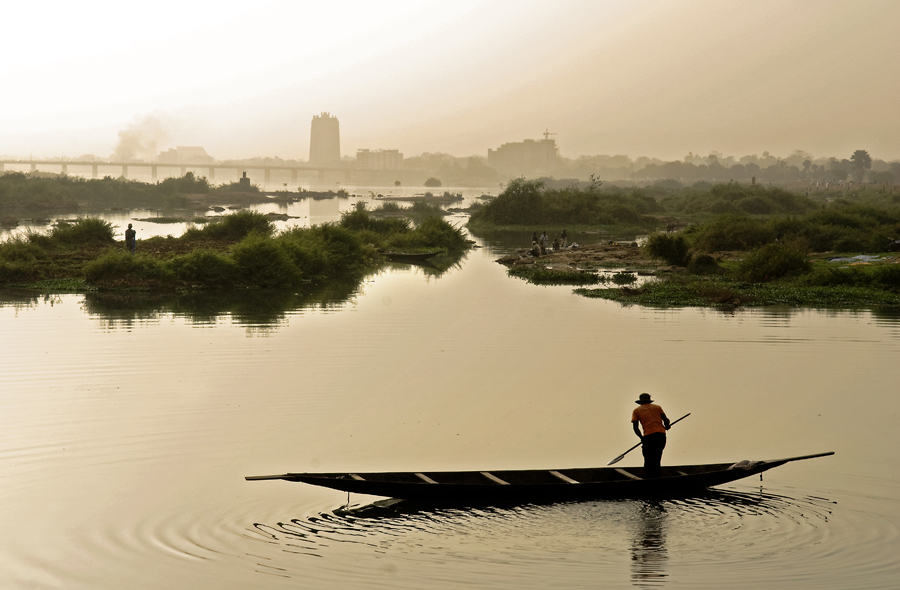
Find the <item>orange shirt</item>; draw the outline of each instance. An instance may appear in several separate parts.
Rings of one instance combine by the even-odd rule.
[[[661,417],[664,412],[660,406],[651,403],[639,405],[633,412],[631,420],[633,422],[640,421],[644,436],[660,432],[665,433],[666,430]]]

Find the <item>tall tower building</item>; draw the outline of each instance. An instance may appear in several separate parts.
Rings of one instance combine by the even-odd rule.
[[[337,118],[331,116],[326,111],[313,117],[311,125],[309,163],[313,165],[336,166],[340,164],[341,157],[340,150],[340,142],[339,123]]]

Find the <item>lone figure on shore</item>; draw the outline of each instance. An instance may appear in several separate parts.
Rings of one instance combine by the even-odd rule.
[[[645,478],[657,478],[661,476],[661,459],[666,443],[666,432],[670,427],[670,421],[661,407],[654,404],[649,393],[641,393],[636,403],[640,406],[633,411],[631,420],[634,432],[642,440],[642,453],[644,457]]]
[[[136,246],[136,230],[132,229],[132,224],[129,223],[127,228],[125,232],[125,241],[126,249],[130,251],[134,257]]]

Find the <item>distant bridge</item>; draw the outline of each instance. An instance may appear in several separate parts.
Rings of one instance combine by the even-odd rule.
[[[101,170],[118,169],[122,173],[117,177],[128,178],[129,169],[137,168],[150,169],[152,181],[158,180],[159,169],[170,170],[179,169],[182,177],[190,170],[206,170],[208,179],[212,181],[216,179],[216,170],[235,170],[235,178],[240,178],[243,171],[252,169],[264,171],[265,182],[270,181],[272,171],[291,171],[291,181],[296,183],[299,172],[316,172],[320,182],[325,182],[325,173],[329,171],[341,171],[345,177],[359,174],[364,176],[375,171],[334,166],[320,166],[305,164],[266,164],[243,162],[178,163],[134,161],[91,160],[63,159],[65,158],[40,160],[28,159],[0,159],[0,173],[6,171],[7,164],[16,168],[29,167],[31,172],[38,171],[38,167],[59,168],[61,174],[68,174],[70,167],[91,167],[92,178],[98,178]]]

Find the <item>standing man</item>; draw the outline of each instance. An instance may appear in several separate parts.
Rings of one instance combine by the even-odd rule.
[[[135,254],[136,244],[136,230],[132,229],[132,224],[128,223],[128,228],[125,232],[125,239],[126,249],[130,251],[133,256]]]
[[[641,393],[636,403],[640,406],[633,411],[631,420],[635,434],[641,439],[644,459],[645,478],[656,478],[661,477],[661,459],[666,443],[666,432],[670,427],[670,421],[661,407],[654,404],[649,393]],[[638,427],[639,422],[643,432]]]

